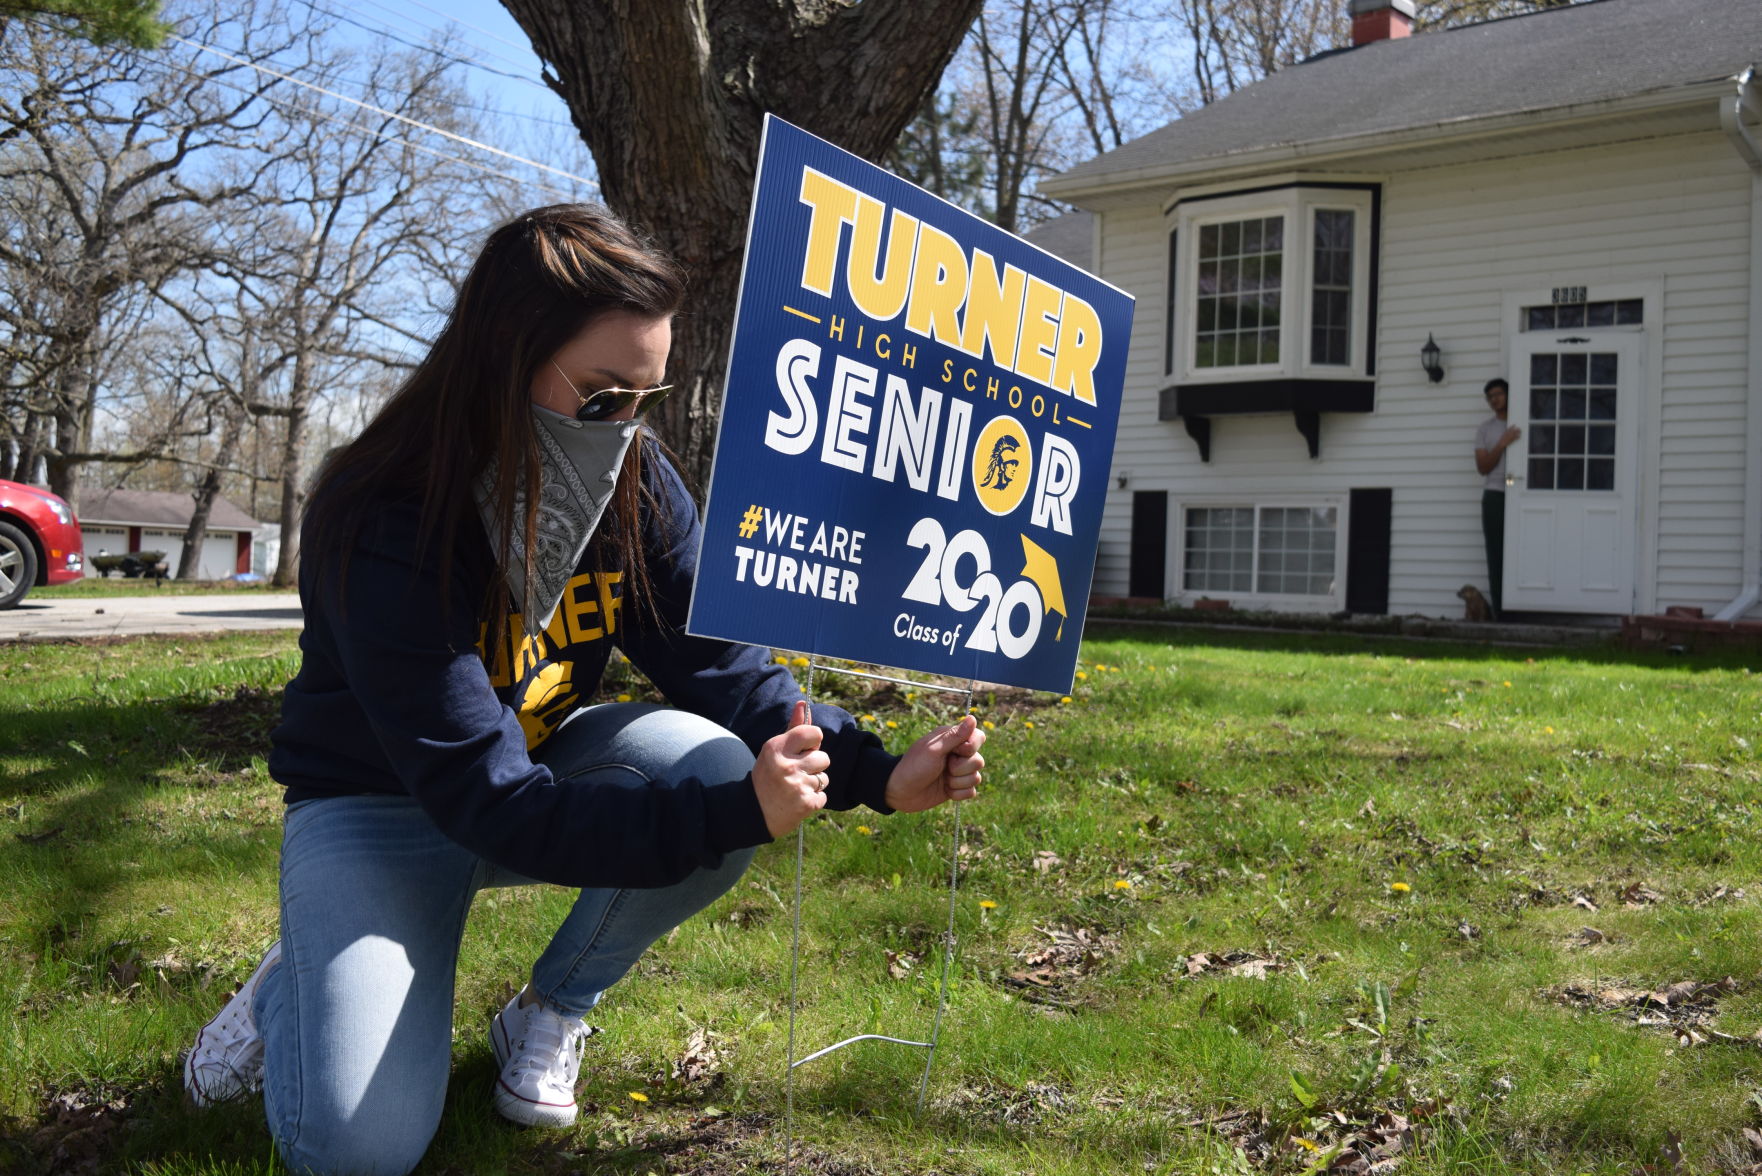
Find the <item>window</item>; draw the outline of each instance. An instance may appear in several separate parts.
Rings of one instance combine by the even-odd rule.
[[[1295,185],[1259,193],[1186,199],[1175,206],[1170,236],[1191,243],[1184,257],[1170,257],[1171,310],[1166,359],[1171,376],[1188,383],[1275,378],[1362,379],[1368,375],[1373,191],[1367,186],[1332,188]]]
[[[1315,211],[1311,281],[1312,296],[1310,362],[1314,364],[1343,366],[1349,363],[1351,352],[1350,344],[1354,215],[1353,210],[1319,209]]]
[[[1337,596],[1338,507],[1334,505],[1249,505],[1191,506],[1185,510],[1182,589],[1194,593],[1222,592],[1249,596],[1327,598]]]
[[[1643,323],[1644,300],[1640,297],[1626,299],[1570,302],[1525,307],[1523,313],[1524,330],[1546,330],[1638,325]]]
[[[1204,368],[1278,363],[1284,241],[1284,217],[1268,217],[1208,224],[1200,227],[1197,285],[1195,289],[1198,322],[1195,340],[1195,367]]]

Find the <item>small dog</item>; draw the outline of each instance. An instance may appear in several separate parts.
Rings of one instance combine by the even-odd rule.
[[[1472,622],[1489,622],[1492,618],[1492,608],[1486,597],[1473,584],[1465,584],[1457,594],[1465,603],[1465,620]]]

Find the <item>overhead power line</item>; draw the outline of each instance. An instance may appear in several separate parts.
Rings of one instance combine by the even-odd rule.
[[[550,89],[529,75],[491,65],[473,57],[452,52],[436,44],[421,44],[382,24],[369,23],[363,18],[340,12],[311,0],[299,0],[303,5],[312,11],[377,36],[386,38],[404,46],[435,55],[448,62],[479,70],[524,84],[548,93]],[[520,63],[502,55],[485,50],[492,55],[517,67]],[[427,26],[418,26],[431,33],[435,31]]]
[[[480,150],[598,189],[597,181],[547,165],[363,101],[199,42],[173,34],[168,39],[217,56],[234,63],[349,104]]]
[[[515,42],[450,14],[434,8],[420,0],[408,0],[412,5],[454,22],[464,27],[483,34],[493,39],[520,51],[530,52],[529,46]],[[376,3],[379,0],[369,0]]]
[[[441,160],[457,164],[485,174],[542,190],[565,199],[573,199],[573,194],[534,178],[506,172],[463,157],[449,154],[410,139],[384,132],[296,102],[281,100],[252,90],[236,83],[206,76],[188,67],[166,62],[173,68],[197,78],[245,94],[251,94],[280,109],[304,117],[314,118],[361,137],[380,139],[403,146]]]

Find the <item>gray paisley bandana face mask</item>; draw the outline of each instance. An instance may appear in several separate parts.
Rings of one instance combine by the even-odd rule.
[[[532,407],[540,453],[540,499],[538,506],[532,583],[526,580],[523,536],[517,526],[509,548],[508,584],[513,600],[520,603],[526,636],[534,636],[548,626],[613,493],[626,452],[641,428],[638,422],[582,422],[537,406]],[[493,462],[474,487],[482,521],[496,552],[501,550],[502,537],[499,522],[491,516],[490,499],[496,472]],[[525,516],[524,490],[517,490],[514,514],[516,521]]]

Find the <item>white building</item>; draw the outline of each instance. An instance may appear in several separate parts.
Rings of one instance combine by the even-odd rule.
[[[184,536],[193,511],[193,499],[188,493],[157,491],[88,489],[82,492],[79,515],[88,577],[99,575],[92,558],[102,553],[117,555],[143,550],[164,552],[170,574],[175,574],[180,564]],[[195,578],[213,581],[253,571],[252,550],[253,535],[263,525],[223,497],[215,498]]]
[[[1092,212],[1091,269],[1137,295],[1137,316],[1096,576],[1096,592],[1291,610],[1458,614],[1461,585],[1487,585],[1473,442],[1489,377],[1510,379],[1512,420],[1525,435],[1507,454],[1505,609],[1618,616],[1692,605],[1728,618],[1762,615],[1762,110],[1762,0],[1604,0],[1446,31],[1407,35],[1410,0],[1352,0],[1357,45],[1294,66],[1043,184],[1043,192]],[[1441,381],[1421,369],[1428,338],[1441,350]]]

